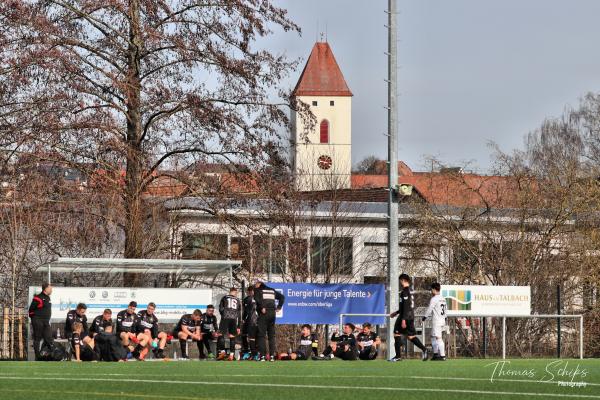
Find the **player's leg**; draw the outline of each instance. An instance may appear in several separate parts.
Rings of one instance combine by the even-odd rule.
[[[267,321],[265,314],[261,314],[258,316],[257,327],[257,332],[256,341],[258,353],[259,357],[264,357],[267,351],[266,348]]]
[[[409,340],[417,347],[422,351],[422,360],[424,361],[428,360],[428,352],[425,346],[416,335],[416,330],[414,324],[414,320],[406,320],[406,334]]]
[[[157,336],[158,341],[158,345],[157,348],[153,349],[153,351],[155,358],[166,358],[166,356],[164,353],[164,349],[166,345],[167,340],[167,336],[166,332],[159,332]]]
[[[272,315],[269,315],[267,329],[267,333],[269,341],[269,353],[273,362],[276,355],[276,344],[275,321],[275,317],[276,319],[275,311],[272,311]]]
[[[181,331],[177,333],[177,336],[179,340],[181,353],[181,357],[185,359],[189,358],[188,357],[187,352],[187,342],[188,336],[185,332]]]
[[[402,332],[405,330],[401,326],[401,321],[399,317],[395,322],[393,330],[394,334],[394,345],[395,355],[389,361],[402,361]]]
[[[35,356],[35,360],[38,361],[41,359],[41,348],[43,337],[42,333],[43,327],[41,321],[36,318],[32,318],[33,341],[33,347]]]
[[[229,327],[228,325],[229,345],[229,359],[230,361],[234,360],[235,356],[235,348],[237,337],[237,321],[235,320],[230,320]]]

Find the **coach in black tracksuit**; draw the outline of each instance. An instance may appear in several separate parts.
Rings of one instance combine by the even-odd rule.
[[[275,326],[276,312],[282,309],[285,299],[284,295],[277,291],[267,286],[262,282],[255,283],[254,297],[258,313],[257,328],[257,345],[260,355],[264,357],[266,353],[266,336],[268,336],[269,344],[269,353],[273,361],[276,353]]]
[[[40,355],[42,340],[44,341],[44,345],[50,349],[54,346],[50,324],[51,312],[51,301],[50,296],[52,292],[52,286],[48,283],[44,283],[42,286],[42,292],[34,296],[29,307],[29,316],[31,320],[33,332],[33,345],[36,361],[41,360],[41,355]]]

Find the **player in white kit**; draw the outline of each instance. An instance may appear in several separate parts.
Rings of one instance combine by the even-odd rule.
[[[424,322],[428,317],[432,317],[432,324],[431,337],[433,353],[432,361],[445,361],[445,346],[443,338],[443,333],[446,328],[446,299],[440,294],[441,288],[439,283],[433,283],[431,286],[431,292],[433,296],[431,299],[423,320]]]

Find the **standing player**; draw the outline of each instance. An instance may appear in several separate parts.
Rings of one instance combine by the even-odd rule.
[[[200,358],[202,359],[206,358],[204,351],[205,346],[208,353],[208,358],[214,358],[211,348],[211,343],[213,339],[218,338],[219,334],[218,331],[217,318],[214,314],[215,309],[213,304],[207,306],[206,312],[202,315],[201,320],[202,345],[200,347]]]
[[[197,308],[192,314],[184,314],[180,319],[173,332],[173,336],[178,338],[180,342],[181,353],[182,359],[189,359],[187,351],[187,342],[188,338],[196,342],[200,353],[201,352],[202,344],[201,322],[202,312]]]
[[[357,342],[359,353],[359,359],[364,360],[374,360],[377,356],[377,354],[381,341],[379,337],[376,333],[371,330],[371,324],[367,322],[363,324],[363,328],[361,332],[357,335]]]
[[[231,362],[235,356],[235,345],[237,336],[240,334],[241,316],[241,302],[237,296],[238,292],[237,288],[233,287],[230,290],[228,295],[223,296],[219,304],[219,310],[221,317],[219,328],[219,335],[217,344],[218,350],[218,360],[223,360],[227,355],[225,349],[225,336],[229,336],[229,348],[228,355]]]
[[[138,337],[140,344],[143,348],[139,357],[143,359],[148,350],[148,346],[152,347],[152,351],[155,357],[160,359],[165,358],[164,349],[167,340],[167,336],[165,332],[159,332],[158,319],[155,314],[156,305],[152,302],[147,304],[147,309],[138,313],[138,323],[137,327]],[[144,342],[147,346],[143,346]]]
[[[257,322],[258,317],[256,307],[256,301],[254,298],[254,289],[251,285],[247,290],[247,295],[243,300],[243,314],[242,335],[243,351],[244,355],[242,359],[246,360],[256,356],[256,344]]]
[[[425,361],[428,359],[428,351],[416,335],[416,331],[414,323],[414,297],[410,290],[410,284],[411,280],[409,276],[403,273],[399,277],[402,288],[399,301],[399,310],[389,315],[391,319],[398,316],[394,326],[394,338],[395,356],[389,361],[401,361],[401,344],[402,340],[401,336],[404,335],[416,346],[422,351],[422,360]]]
[[[128,305],[127,309],[121,311],[117,314],[116,329],[116,333],[124,347],[128,348],[129,352],[133,352],[134,348],[130,343],[138,344],[139,342],[136,331],[137,327],[138,319],[136,312],[137,302],[131,301]]]
[[[275,328],[276,312],[281,310],[285,301],[285,297],[279,292],[267,286],[260,280],[255,283],[254,295],[257,305],[258,314],[257,325],[257,345],[262,361],[266,360],[265,355],[267,351],[266,346],[266,336],[268,336],[269,344],[269,350],[268,357],[269,361],[274,361],[276,356],[276,337]]]
[[[446,322],[446,300],[440,295],[441,287],[439,283],[433,283],[431,286],[431,292],[433,296],[430,301],[429,305],[425,314],[422,319],[424,321],[431,316],[432,318],[432,326],[431,337],[433,354],[432,361],[445,361],[445,344],[443,338],[443,331],[445,330]]]
[[[90,336],[93,338],[99,333],[103,332],[108,325],[112,326],[112,309],[105,309],[102,314],[95,317],[92,322],[89,329]]]
[[[308,324],[304,324],[301,329],[301,334],[298,348],[295,352],[287,353],[281,353],[277,359],[284,360],[308,360],[311,356],[316,357],[318,353],[318,338],[316,334],[312,333],[312,327]]]

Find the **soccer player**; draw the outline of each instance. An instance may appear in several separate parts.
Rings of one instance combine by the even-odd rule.
[[[70,340],[72,356],[76,358],[72,361],[93,361],[97,359],[96,353],[89,343],[85,345],[81,339],[81,335],[83,331],[83,325],[79,322],[74,322],[72,326],[73,330]]]
[[[89,335],[88,330],[87,320],[87,316],[85,315],[87,308],[86,304],[82,303],[78,303],[75,310],[70,310],[67,314],[67,316],[64,329],[66,338],[70,339],[72,335],[73,331],[72,323],[78,322],[82,324],[82,331],[80,334],[80,338],[83,343],[89,345],[92,349],[94,346],[92,339]]]
[[[443,331],[445,330],[446,322],[446,300],[440,295],[441,287],[439,283],[433,283],[431,286],[432,297],[426,312],[422,319],[424,322],[428,317],[432,317],[432,327],[431,336],[433,355],[431,359],[433,361],[445,361],[445,344],[443,338]]]
[[[254,298],[254,289],[251,285],[247,290],[247,295],[243,300],[243,314],[242,335],[243,351],[244,355],[242,359],[246,360],[256,356],[257,355],[256,348],[257,320],[258,318],[256,306],[256,301]]]
[[[201,320],[202,345],[200,347],[200,358],[202,359],[206,358],[204,351],[205,346],[208,353],[208,358],[214,358],[211,348],[211,341],[218,338],[219,334],[218,329],[217,318],[214,314],[215,309],[213,304],[207,306],[206,312],[202,315]]]
[[[410,290],[410,285],[411,279],[408,275],[403,273],[399,277],[402,288],[400,295],[398,311],[390,314],[390,318],[398,317],[394,326],[394,338],[395,356],[389,361],[401,361],[402,334],[404,335],[416,346],[422,351],[422,360],[425,361],[428,359],[428,351],[416,335],[416,331],[414,323],[414,297]]]
[[[356,326],[350,323],[346,323],[343,328],[343,334],[339,335],[337,331],[332,334],[331,343],[317,359],[332,359],[335,357],[345,360],[356,360],[357,356],[357,348],[356,339],[353,333]]]
[[[52,286],[48,283],[43,283],[41,292],[33,297],[32,301],[28,310],[28,314],[31,320],[33,332],[33,345],[36,362],[37,361],[41,360],[41,349],[42,345],[50,349],[54,346],[50,324],[51,312],[51,301],[50,296],[52,293]]]
[[[134,352],[134,347],[130,343],[138,344],[139,342],[136,331],[138,322],[138,317],[136,312],[137,302],[131,301],[128,305],[127,309],[121,311],[117,314],[116,329],[116,333],[124,347],[128,348],[129,352]]]
[[[184,360],[189,358],[187,352],[187,342],[188,338],[196,342],[200,353],[202,346],[201,319],[202,315],[201,310],[197,309],[191,314],[185,314],[181,317],[174,330],[173,335],[179,339],[181,351],[181,356]]]
[[[318,339],[316,334],[312,333],[312,327],[308,324],[302,325],[300,338],[299,345],[298,349],[294,352],[289,353],[280,353],[278,359],[283,360],[308,360],[310,356],[316,357],[318,353]]]
[[[370,323],[366,322],[362,325],[362,330],[357,336],[357,342],[359,353],[359,359],[364,360],[374,360],[377,356],[377,354],[381,341],[379,337],[376,333],[371,330],[372,327]]]
[[[224,360],[227,356],[231,362],[234,359],[236,338],[240,334],[241,316],[241,302],[237,296],[238,292],[237,288],[233,287],[230,290],[228,295],[223,296],[219,304],[219,310],[221,317],[219,328],[219,335],[217,343],[218,351],[218,360]],[[225,338],[226,334],[229,338],[229,355],[225,350]]]
[[[147,309],[138,313],[138,318],[137,331],[140,342],[138,346],[142,346],[142,350],[139,353],[139,358],[144,359],[148,351],[148,347],[152,347],[152,351],[155,358],[165,358],[164,349],[167,339],[167,334],[164,332],[159,332],[158,319],[155,314],[156,304],[152,302],[147,304]]]
[[[112,309],[105,309],[102,314],[95,317],[92,322],[89,329],[90,336],[93,338],[99,333],[103,332],[108,325],[112,326]]]
[[[285,301],[285,297],[279,292],[267,286],[260,280],[255,283],[254,295],[257,305],[258,314],[257,325],[257,344],[258,350],[261,356],[260,360],[264,362],[267,358],[271,361],[274,361],[276,356],[276,337],[275,328],[276,312],[281,310]],[[268,357],[264,357],[266,353],[266,339],[267,335],[269,342],[269,350]]]

